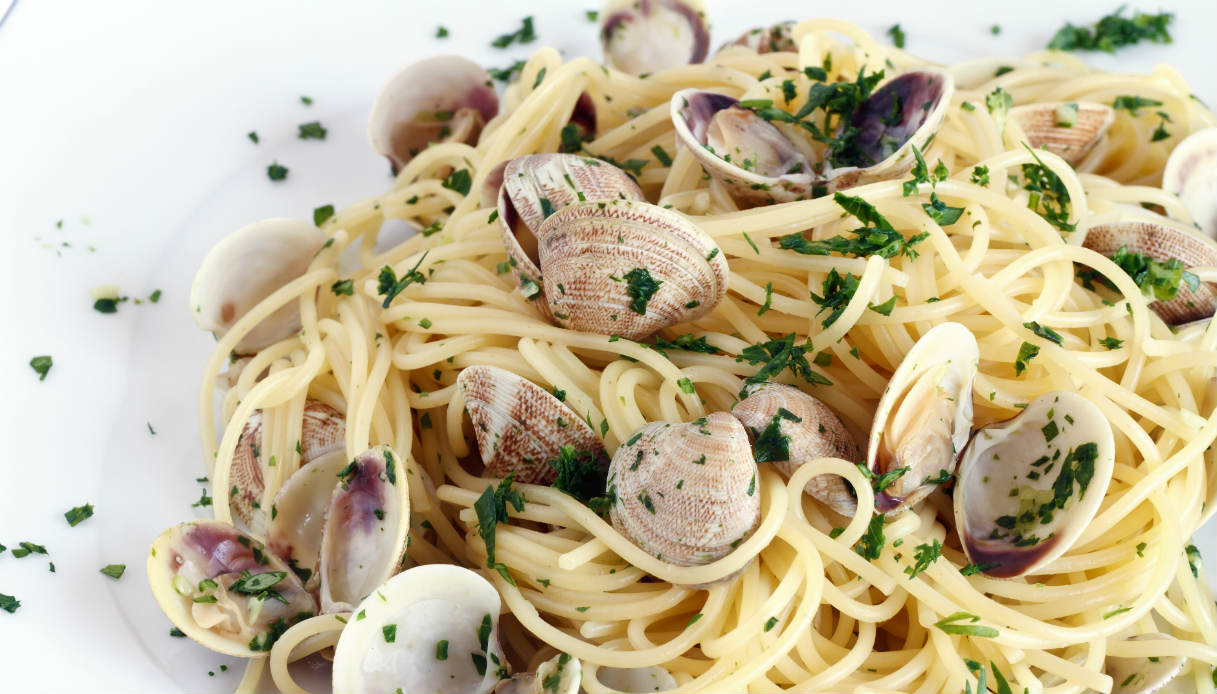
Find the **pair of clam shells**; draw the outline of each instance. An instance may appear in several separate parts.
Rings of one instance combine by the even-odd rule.
[[[726,294],[728,271],[726,260],[715,242],[684,215],[644,202],[641,190],[622,170],[600,160],[565,154],[538,154],[515,159],[506,164],[498,199],[499,222],[512,273],[523,295],[536,303],[541,313],[559,326],[579,331],[639,339],[667,326],[698,319],[713,309]]]

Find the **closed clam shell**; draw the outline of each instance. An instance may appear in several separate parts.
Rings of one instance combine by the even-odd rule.
[[[609,468],[608,487],[616,493],[609,513],[613,527],[649,554],[669,563],[682,566],[704,565],[726,556],[755,531],[761,521],[758,471],[744,427],[730,413],[718,412],[689,423],[652,422],[645,425],[615,452]]]
[[[325,613],[348,612],[373,590],[403,568],[410,520],[408,484],[404,462],[388,445],[380,445],[362,453],[341,470],[325,514],[319,561],[321,609]]]
[[[671,117],[679,145],[689,149],[708,174],[723,184],[737,201],[750,205],[772,204],[810,198],[812,193],[811,163],[780,130],[751,111],[738,106],[738,100],[722,94],[694,89],[675,92],[670,101]]]
[[[314,590],[319,583],[320,575],[317,570],[326,512],[335,488],[339,485],[338,472],[349,463],[343,449],[337,449],[310,461],[290,476],[275,495],[267,527],[267,543],[272,552],[284,560],[305,579],[306,586]]]
[[[770,382],[750,387],[747,397],[736,404],[731,413],[753,434],[755,456],[758,463],[770,462],[788,479],[800,465],[818,458],[831,457],[856,462],[863,460],[862,451],[839,417],[827,406],[817,399],[792,386]],[[841,515],[852,517],[857,508],[856,496],[839,475],[824,474],[813,477],[804,485],[806,491]]]
[[[264,533],[269,513],[269,500],[265,499],[265,473],[272,462],[262,456],[262,436],[263,418],[261,410],[256,410],[246,422],[234,451],[230,475],[231,483],[237,492],[229,497],[233,513],[243,521],[245,525],[256,533]],[[300,462],[301,467],[327,454],[343,449],[345,434],[345,416],[335,409],[317,400],[310,399],[305,402],[299,446]]]
[[[688,219],[672,211],[642,202],[618,201],[574,203],[547,218],[540,231],[540,266],[546,278],[544,293],[551,313],[557,325],[584,332],[640,339],[662,328],[697,319],[712,310],[727,292],[728,264],[713,239]]]
[[[1112,678],[1114,684],[1111,694],[1155,694],[1162,691],[1189,691],[1193,684],[1181,682],[1167,689],[1168,685],[1180,674],[1186,664],[1186,660],[1183,656],[1162,654],[1158,656],[1136,657],[1126,657],[1108,656],[1105,660],[1103,672]],[[1174,637],[1160,632],[1155,632],[1133,636],[1125,640],[1139,642],[1163,640],[1174,641]]]
[[[601,40],[606,63],[613,68],[635,75],[641,75],[664,69],[704,61],[709,47],[709,29],[702,0],[610,0],[600,14]]]
[[[1169,156],[1163,172],[1162,188],[1167,192],[1176,194],[1187,209],[1202,232],[1211,238],[1217,238],[1217,126],[1194,132],[1178,144]]]
[[[558,474],[547,462],[557,459],[563,445],[594,453],[607,461],[602,441],[580,415],[576,413],[548,391],[516,374],[498,367],[475,365],[461,370],[456,383],[469,413],[486,473],[500,479],[512,473],[517,482],[548,485]]]
[[[1104,136],[1114,121],[1114,111],[1109,105],[1087,102],[1044,102],[1014,107],[1009,110],[1008,121],[1017,122],[1025,135],[1028,145],[1033,149],[1046,149],[1074,165],[1078,164]]]
[[[173,526],[160,535],[152,544],[147,561],[147,574],[153,596],[170,621],[187,636],[210,650],[238,657],[250,658],[263,656],[282,630],[271,626],[279,623],[284,628],[316,612],[317,605],[300,580],[282,560],[271,552],[257,538],[219,521],[194,521]],[[260,589],[242,588],[250,579],[234,588],[245,572],[254,577]],[[279,598],[258,599],[263,590],[273,590]]]
[[[505,164],[498,196],[499,225],[512,273],[526,298],[539,300],[543,283],[538,254],[538,234],[547,217],[571,204],[584,201],[602,201],[623,199],[644,200],[642,190],[624,171],[601,160],[568,154],[545,153],[516,158]],[[547,311],[544,301],[538,301],[539,307]]]
[[[1111,258],[1124,246],[1131,252],[1144,255],[1159,261],[1179,260],[1185,269],[1217,266],[1217,243],[1197,231],[1170,222],[1164,218],[1152,221],[1136,219],[1098,223],[1087,230],[1083,246]],[[1150,303],[1150,308],[1168,324],[1174,326],[1211,317],[1217,309],[1217,285],[1202,282],[1194,291],[1181,281],[1176,298],[1169,300],[1158,300]]]
[[[972,385],[978,369],[979,351],[975,338],[967,327],[950,321],[931,328],[911,348],[893,374],[878,404],[868,443],[867,465],[877,478],[907,467],[904,473],[875,495],[875,511],[889,513],[915,506],[955,471],[957,453],[966,445],[971,428],[973,408]]]
[[[1032,573],[1067,552],[1097,512],[1113,475],[1115,445],[1111,427],[1103,413],[1082,395],[1065,391],[1048,393],[1035,399],[1014,418],[977,429],[959,458],[958,480],[954,493],[955,524],[970,562],[978,564],[987,575],[1004,578]]]

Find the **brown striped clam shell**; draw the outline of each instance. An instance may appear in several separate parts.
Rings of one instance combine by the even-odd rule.
[[[253,532],[263,535],[270,512],[265,498],[265,471],[271,462],[262,456],[262,431],[263,419],[261,410],[256,410],[246,422],[234,451],[230,477],[237,492],[230,497],[231,510]],[[335,409],[317,400],[308,399],[304,407],[299,451],[301,467],[331,452],[343,449],[345,436],[345,416]]]
[[[1114,110],[1108,105],[1089,102],[1044,102],[1015,107],[1009,110],[1008,120],[1018,123],[1032,149],[1045,149],[1061,157],[1073,165],[1078,164],[1104,136],[1114,121]]]
[[[1217,127],[1210,127],[1191,134],[1177,145],[1170,155],[1163,172],[1162,188],[1167,192],[1176,194],[1187,209],[1200,229],[1211,238],[1217,238]]]
[[[550,216],[540,230],[540,266],[545,277],[544,296],[556,325],[584,332],[639,339],[666,327],[697,319],[712,310],[726,294],[728,271],[726,259],[712,238],[684,216],[657,206],[628,200],[574,203]]]
[[[567,154],[545,153],[516,158],[505,164],[498,194],[498,219],[512,274],[525,297],[536,300],[543,312],[547,311],[544,301],[540,301],[543,282],[538,255],[539,229],[549,216],[571,204],[584,201],[602,201],[622,199],[643,200],[644,196],[640,188],[624,171],[601,160]]]
[[[562,446],[571,446],[577,450],[593,452],[607,460],[602,441],[583,418],[545,389],[512,372],[494,366],[474,365],[461,370],[456,382],[470,416],[483,463],[489,476],[500,478],[513,473],[516,482],[550,484],[558,472],[548,462],[557,459]]]
[[[750,386],[747,396],[735,405],[731,413],[749,430],[755,442],[774,425],[778,437],[784,437],[788,458],[780,459],[766,457],[781,453],[767,446],[754,447],[757,463],[771,463],[784,477],[789,478],[800,465],[818,458],[831,457],[857,463],[863,459],[862,451],[839,417],[825,404],[795,387],[773,382]],[[804,485],[807,492],[842,516],[852,517],[857,510],[857,501],[848,484],[838,475],[825,474],[813,477]]]
[[[1127,247],[1128,251],[1144,255],[1159,261],[1180,260],[1185,268],[1217,266],[1217,243],[1197,231],[1169,222],[1164,218],[1160,221],[1131,220],[1102,223],[1090,226],[1082,245],[1107,257],[1113,257],[1121,247]],[[1149,307],[1168,324],[1174,326],[1211,318],[1217,309],[1217,285],[1202,282],[1194,292],[1185,283],[1181,283],[1176,297],[1168,301],[1152,301]]]
[[[609,468],[608,486],[615,491],[610,517],[613,527],[645,551],[663,561],[680,566],[706,565],[729,554],[759,527],[761,513],[758,469],[743,424],[726,412],[716,412],[688,423],[653,422],[646,424],[615,452]]]

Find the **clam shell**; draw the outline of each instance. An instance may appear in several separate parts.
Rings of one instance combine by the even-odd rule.
[[[606,65],[637,76],[672,67],[702,62],[707,55],[709,44],[709,29],[702,0],[611,0],[600,13],[601,39]]]
[[[1129,658],[1110,656],[1105,659],[1104,672],[1113,679],[1112,694],[1155,694],[1163,690],[1176,677],[1181,673],[1187,661],[1183,656],[1161,655],[1154,662],[1146,658]],[[1129,637],[1128,641],[1174,640],[1172,636],[1156,632]],[[1177,689],[1171,691],[1186,691],[1190,689]],[[1189,683],[1188,687],[1194,686]]]
[[[563,445],[595,453],[607,461],[602,441],[580,415],[569,408],[548,391],[507,370],[491,366],[475,365],[463,369],[455,381],[470,415],[482,460],[488,474],[500,478],[513,474],[517,483],[550,484],[558,473],[548,462],[557,459]]]
[[[498,628],[501,600],[495,588],[480,575],[466,568],[445,564],[434,564],[410,568],[370,591],[342,631],[334,652],[332,685],[335,692],[491,692],[505,673],[506,660],[499,645]],[[446,659],[437,657],[440,642],[446,642]],[[480,675],[475,668],[479,658],[485,665]]]
[[[578,331],[640,339],[662,328],[696,319],[710,312],[727,292],[728,264],[714,240],[686,217],[654,205],[626,200],[615,200],[607,203],[587,202],[569,205],[547,219],[539,232],[541,269],[546,279],[544,290],[549,309],[557,325]]]
[[[1104,104],[1085,102],[1044,102],[1015,107],[1009,110],[1008,121],[1018,122],[1031,149],[1046,149],[1074,165],[1078,164],[1104,136],[1114,121],[1114,109]]]
[[[960,456],[958,478],[954,495],[956,526],[969,561],[981,565],[987,575],[1004,578],[1032,573],[1065,553],[1084,531],[1101,504],[1113,474],[1115,446],[1111,427],[1103,413],[1085,398],[1075,393],[1060,391],[1039,396],[1014,418],[978,429]]]
[[[1169,156],[1163,174],[1162,188],[1167,192],[1177,194],[1201,230],[1211,238],[1217,238],[1217,127],[1210,127],[1193,133],[1178,144]]]
[[[234,451],[230,473],[231,483],[238,492],[230,495],[230,504],[233,512],[247,527],[259,534],[264,532],[269,513],[265,501],[265,473],[271,461],[263,460],[261,439],[263,420],[262,410],[256,410],[246,422]],[[343,414],[320,401],[308,399],[304,406],[300,443],[300,466],[305,466],[312,461],[335,451],[343,450],[345,435],[345,418]]]
[[[1112,257],[1122,247],[1126,246],[1130,252],[1139,253],[1160,261],[1179,259],[1185,268],[1217,266],[1217,243],[1198,232],[1169,222],[1164,218],[1160,221],[1127,220],[1095,224],[1088,229],[1082,245],[1107,257]],[[1152,301],[1149,307],[1168,324],[1173,326],[1209,318],[1217,311],[1217,285],[1202,282],[1194,292],[1181,282],[1177,296],[1170,301]]]
[[[720,51],[736,46],[743,46],[759,54],[763,54],[775,52],[798,52],[798,47],[793,38],[792,32],[796,22],[792,21],[785,21],[766,27],[756,27],[743,34],[733,41],[723,46]]]
[[[668,563],[683,566],[704,565],[726,556],[755,531],[761,521],[758,471],[744,427],[730,413],[718,412],[689,423],[651,422],[640,429],[615,452],[609,468],[608,486],[616,491],[610,514],[612,526],[642,549]]]
[[[578,694],[582,681],[582,666],[579,659],[563,652],[541,664],[535,672],[522,673],[501,681],[494,689],[495,694]]]
[[[775,423],[777,435],[785,438],[788,455],[786,459],[771,459],[765,456],[774,453],[769,446],[754,447],[757,463],[771,462],[785,478],[789,478],[800,465],[823,456],[858,462],[863,459],[862,451],[837,415],[819,400],[792,386],[770,382],[751,387],[746,397],[734,406],[732,413],[751,433],[755,442]],[[857,509],[856,498],[849,487],[839,475],[824,474],[813,477],[804,485],[807,492],[843,516],[852,517]]]
[[[338,473],[348,463],[343,450],[339,449],[314,459],[291,475],[275,495],[267,528],[267,542],[272,552],[286,561],[305,581],[307,587],[314,589],[319,585],[320,575],[317,571],[326,512],[338,481]]]
[[[675,690],[678,686],[675,679],[668,670],[659,666],[648,666],[650,667],[623,668],[599,667],[596,672],[596,679],[602,684],[614,690],[622,692],[661,692]]]
[[[430,143],[451,141],[476,144],[484,123],[494,118],[498,111],[498,98],[489,75],[482,67],[461,56],[443,55],[417,61],[399,71],[383,87],[371,110],[368,126],[369,141],[374,151],[389,158],[394,174]]]
[[[271,626],[281,619],[286,626],[317,610],[316,602],[289,567],[254,537],[218,521],[194,521],[173,526],[161,534],[152,544],[147,561],[147,575],[152,592],[159,606],[174,625],[197,643],[213,651],[243,658],[261,657],[276,637]],[[244,570],[252,574],[275,572],[283,575],[271,588],[284,600],[268,599],[258,601],[256,595],[241,594],[230,590]],[[214,588],[201,583],[208,580],[216,582]]]
[[[907,466],[908,471],[875,496],[876,511],[891,512],[914,506],[938,486],[928,482],[942,471],[954,472],[956,455],[967,442],[972,422],[972,384],[978,368],[979,351],[975,338],[968,329],[957,323],[941,323],[926,332],[908,352],[891,378],[878,404],[868,444],[867,466],[877,477]]]
[[[737,99],[724,95],[695,89],[687,89],[675,92],[670,102],[670,112],[679,145],[689,149],[708,174],[723,184],[736,200],[744,204],[757,205],[787,202],[811,197],[813,183],[811,164],[785,135],[774,126],[746,109],[739,108]],[[724,159],[727,154],[736,160],[755,161],[769,164],[763,171],[748,170]],[[726,151],[711,151],[711,135],[720,143],[727,142]]]
[[[935,68],[920,68],[893,77],[877,88],[862,104],[852,118],[851,125],[859,130],[858,149],[868,160],[852,166],[830,166],[825,172],[828,191],[832,192],[877,181],[895,178],[911,170],[916,161],[913,148],[924,151],[944,120],[954,92],[954,79],[948,71]],[[897,106],[901,114],[899,123],[891,126],[887,121]]]
[[[321,581],[321,606],[324,613],[352,611],[355,605],[379,585],[399,571],[404,564],[410,520],[408,486],[404,462],[388,445],[381,445],[362,453],[338,474],[339,483],[332,493],[325,515],[318,565]]]
[[[194,320],[199,327],[212,332],[218,340],[255,306],[284,285],[303,275],[326,240],[325,234],[313,224],[289,218],[272,218],[249,224],[224,237],[208,252],[193,280],[190,299]],[[259,323],[236,344],[234,351],[239,355],[254,353],[300,331],[299,302],[289,301]]]

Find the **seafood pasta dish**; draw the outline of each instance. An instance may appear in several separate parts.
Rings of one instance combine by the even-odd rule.
[[[236,230],[213,247],[195,277],[189,310],[218,343],[204,368],[198,407],[213,517],[176,524],[154,540],[147,559],[152,594],[173,625],[204,648],[248,660],[240,691],[302,691],[301,671],[322,672],[339,692],[817,691],[830,692],[1212,692],[1217,655],[1217,610],[1190,536],[1217,511],[1217,326],[1217,119],[1169,66],[1144,76],[1098,72],[1064,51],[936,66],[838,20],[811,19],[751,30],[715,50],[697,2],[613,3],[598,16],[606,64],[542,48],[499,80],[461,56],[435,56],[406,67],[388,81],[369,114],[369,140],[396,172],[390,189],[315,220],[267,219]]]

